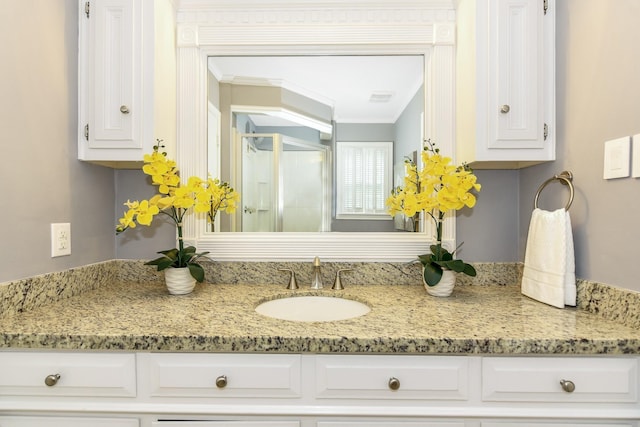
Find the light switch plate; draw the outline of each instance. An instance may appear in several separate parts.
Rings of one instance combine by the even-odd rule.
[[[628,177],[630,172],[630,137],[626,136],[618,139],[610,140],[605,142],[604,159],[604,170],[603,179],[610,179]]]
[[[640,178],[640,134],[636,134],[632,136],[632,177],[636,178]]]

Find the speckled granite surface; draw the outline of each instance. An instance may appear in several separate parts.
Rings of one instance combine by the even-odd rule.
[[[228,274],[241,283],[206,283],[197,285],[195,292],[185,296],[169,296],[158,274],[140,273],[139,263],[113,261],[76,270],[74,292],[62,290],[62,300],[48,289],[36,292],[50,301],[44,304],[31,304],[36,295],[29,286],[21,301],[14,283],[0,285],[0,296],[15,295],[10,303],[3,303],[3,316],[0,320],[0,347],[66,349],[239,352],[319,352],[460,354],[609,354],[640,353],[640,329],[634,323],[634,315],[611,320],[603,318],[601,312],[622,301],[632,313],[638,311],[637,295],[602,285],[580,282],[580,308],[555,309],[522,296],[518,283],[509,276],[518,270],[516,265],[481,266],[489,271],[476,283],[461,281],[450,298],[435,298],[427,295],[421,285],[414,283],[374,284],[375,269],[387,269],[389,275],[411,279],[412,267],[383,264],[361,266],[359,275],[345,276],[345,291],[324,290],[322,294],[346,296],[366,303],[373,309],[369,314],[355,319],[326,323],[297,323],[268,318],[255,313],[254,308],[260,302],[290,294],[283,288],[287,277],[276,269],[283,266],[207,265],[209,278],[215,269],[220,274],[214,282],[225,280]],[[276,285],[272,276],[265,285],[265,270],[274,267],[281,280]],[[304,265],[296,265],[300,270],[299,283],[305,287]],[[304,287],[294,293],[301,295],[311,293]],[[331,283],[329,265],[325,282]],[[495,284],[491,286],[472,286],[472,284]],[[23,310],[16,310],[12,303],[18,304]]]

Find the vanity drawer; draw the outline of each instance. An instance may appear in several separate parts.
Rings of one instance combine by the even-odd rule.
[[[412,356],[353,356],[316,356],[316,396],[320,399],[338,398],[361,399],[417,399],[440,400],[468,400],[469,383],[469,357]]]
[[[482,396],[484,401],[526,401],[549,402],[636,402],[638,397],[638,361],[634,358],[615,358],[575,357],[568,358],[550,357],[518,357],[492,358],[483,358],[483,375]],[[561,385],[564,380],[565,386]]]
[[[136,397],[135,354],[75,353],[53,352],[0,352],[0,395],[41,396],[71,396]]]
[[[130,418],[99,418],[57,417],[53,416],[41,417],[22,417],[18,416],[4,417],[0,416],[0,427],[139,427],[139,420]]]
[[[265,397],[287,398],[299,397],[301,385],[301,355],[262,355],[240,354],[150,354],[148,360],[148,370],[151,396],[158,397]]]

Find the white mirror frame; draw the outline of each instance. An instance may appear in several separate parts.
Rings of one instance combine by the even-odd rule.
[[[268,2],[252,0],[217,0],[213,2],[198,0],[180,0],[177,18],[178,105],[177,128],[178,163],[182,176],[207,176],[207,57],[217,55],[261,55],[288,54],[313,55],[350,54],[354,55],[425,54],[425,137],[436,141],[442,152],[451,156],[454,152],[455,18],[454,0],[399,0],[391,2],[378,0],[331,2],[293,0]],[[346,232],[306,233],[208,233],[205,217],[190,216],[184,223],[184,238],[200,251],[209,251],[212,259],[220,261],[245,260],[261,261],[310,260],[317,256],[326,261],[409,261],[428,251],[428,246],[433,240],[431,221],[425,222],[426,233],[389,232],[381,233]],[[455,215],[448,215],[443,228],[443,243],[451,249],[455,246]]]

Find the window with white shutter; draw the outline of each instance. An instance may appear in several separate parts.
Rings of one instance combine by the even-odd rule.
[[[337,219],[374,219],[389,220],[393,219],[386,212],[385,200],[390,194],[392,184],[393,142],[336,142],[336,199],[337,203],[336,214]]]

